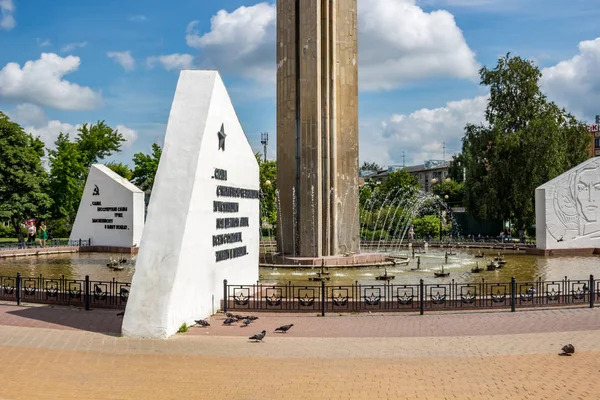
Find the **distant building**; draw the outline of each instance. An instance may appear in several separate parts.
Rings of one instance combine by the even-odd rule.
[[[588,131],[592,137],[592,141],[590,145],[590,157],[600,156],[600,123],[595,123],[597,124],[587,125]]]
[[[360,173],[360,177],[367,181],[378,183],[383,183],[389,174],[405,168],[411,175],[415,176],[422,190],[426,192],[431,191],[431,180],[435,178],[439,181],[446,179],[449,174],[450,161],[436,160],[429,160],[421,164],[413,166],[408,166],[394,165],[390,166],[386,169],[380,170],[376,172],[370,171],[364,171]]]

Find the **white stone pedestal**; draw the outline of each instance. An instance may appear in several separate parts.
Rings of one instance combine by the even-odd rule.
[[[183,323],[193,324],[195,319],[205,318],[218,309],[223,295],[223,278],[233,283],[248,284],[258,280],[259,222],[259,173],[257,161],[240,124],[220,75],[215,71],[188,71],[181,72],[170,114],[163,151],[151,196],[146,223],[122,327],[125,336],[165,338],[174,334]]]

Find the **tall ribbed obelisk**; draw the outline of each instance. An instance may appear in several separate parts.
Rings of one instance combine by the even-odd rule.
[[[277,234],[279,248],[284,254],[305,257],[319,257],[359,251],[358,176],[358,79],[357,56],[357,0],[277,0],[277,147],[278,185],[280,201]]]

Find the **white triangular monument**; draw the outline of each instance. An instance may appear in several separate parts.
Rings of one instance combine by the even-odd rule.
[[[537,249],[552,250],[577,251],[600,249],[600,157],[596,157],[587,160],[575,167],[542,185],[536,189],[535,198],[536,224],[536,245]]]
[[[76,217],[70,236],[70,245],[90,240],[92,246],[123,247],[139,246],[144,226],[144,211],[145,207],[144,192],[130,182],[102,164],[93,164],[90,169]]]
[[[159,338],[166,338],[176,333],[183,323],[194,324],[194,320],[205,318],[218,309],[223,298],[223,279],[242,284],[255,283],[258,278],[259,224],[259,170],[257,161],[242,128],[221,77],[217,71],[184,70],[180,75],[170,113],[163,149],[148,209],[147,220],[141,243],[122,326],[124,336]]]

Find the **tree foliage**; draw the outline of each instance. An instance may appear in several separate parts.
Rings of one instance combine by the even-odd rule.
[[[464,183],[459,183],[452,179],[448,179],[436,184],[432,188],[432,192],[440,197],[447,205],[451,207],[458,206],[462,205],[464,197],[465,189]]]
[[[256,153],[255,156],[259,165],[260,183],[261,196],[260,200],[261,208],[261,222],[263,220],[272,225],[276,225],[277,219],[276,188],[277,190],[277,165],[275,161],[263,161],[261,153]]]
[[[383,168],[375,162],[367,162],[365,161],[359,170],[362,172],[370,171],[373,172],[377,172]]]
[[[111,155],[115,152],[119,152],[125,139],[117,130],[114,130],[103,121],[99,121],[95,124],[85,124],[78,129],[79,133],[75,139],[81,153],[83,164],[86,170],[90,168],[92,164],[96,163],[106,157]]]
[[[26,133],[17,123],[11,121],[4,113],[0,112],[0,218],[9,220],[17,236],[21,238],[21,228],[26,218],[36,218],[40,219],[48,217],[52,201],[48,193],[48,176],[40,161],[44,155],[44,143],[38,138]]]
[[[72,222],[77,210],[82,195],[86,170],[82,162],[82,156],[78,145],[70,140],[68,134],[60,133],[55,143],[55,149],[49,150],[50,172],[50,191],[53,199],[52,216],[57,219],[66,219],[68,223]]]
[[[126,164],[119,162],[117,162],[113,161],[106,164],[106,166],[114,172],[121,176],[129,181],[133,179],[133,172],[130,167]]]
[[[588,147],[590,139],[585,126],[572,115],[546,99],[539,86],[540,72],[533,62],[508,55],[500,58],[494,70],[484,67],[480,70],[481,84],[490,87],[490,97],[486,110],[486,125],[468,124],[465,128],[462,159],[466,168],[466,200],[468,208],[477,218],[500,219],[510,219],[518,228],[525,228],[531,225],[535,219],[534,198],[535,188],[580,163],[588,157]]]
[[[152,150],[151,154],[137,153],[133,156],[134,167],[132,175],[132,182],[142,190],[147,192],[151,192],[162,153],[162,149],[158,144],[154,143],[152,146]]]
[[[436,237],[439,235],[440,227],[440,218],[434,215],[425,215],[425,216],[418,218],[413,219],[413,224],[416,236],[421,238],[426,237]]]
[[[120,150],[125,139],[118,131],[113,129],[102,121],[95,124],[85,124],[78,129],[78,135],[72,141],[68,134],[60,133],[55,143],[55,148],[49,151],[50,167],[50,181],[51,193],[54,204],[52,214],[54,218],[64,218],[67,223],[72,223],[75,217],[90,166]]]

